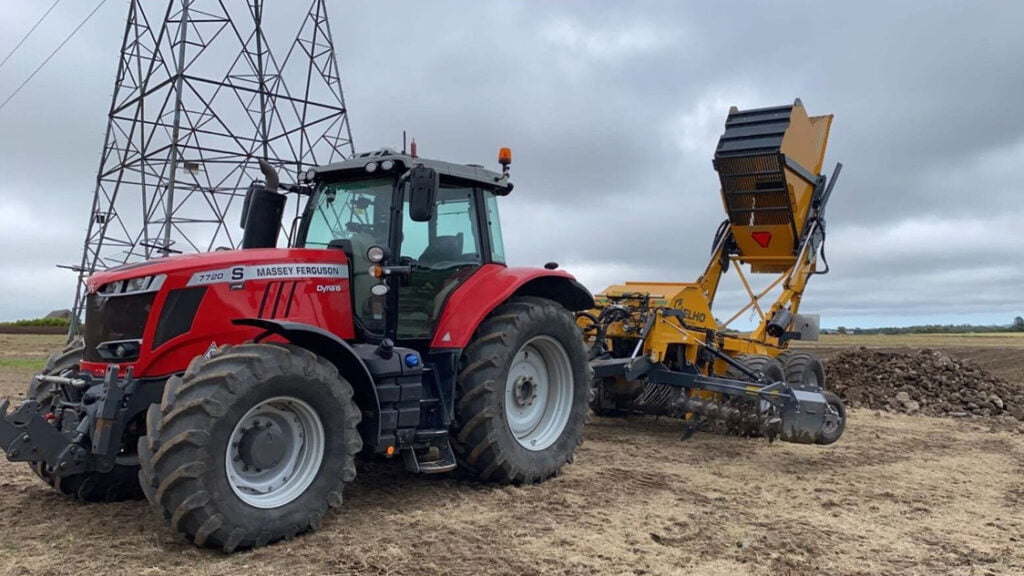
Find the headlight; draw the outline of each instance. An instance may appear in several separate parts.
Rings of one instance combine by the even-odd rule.
[[[376,264],[382,262],[386,257],[386,252],[384,248],[380,246],[371,246],[367,251],[366,255],[368,260],[372,263]]]
[[[372,173],[376,171],[378,167],[377,163],[375,162],[370,162],[365,165],[364,168],[367,173]]]
[[[161,286],[165,279],[165,274],[140,277],[110,283],[105,285],[100,288],[99,293],[106,295],[121,295],[157,291]]]
[[[305,176],[305,180],[307,183],[312,182],[315,180],[317,173],[315,169],[310,169],[306,171]]]
[[[126,280],[125,292],[139,292],[145,289],[152,279],[149,277],[141,277],[137,278]]]
[[[386,171],[390,170],[395,167],[395,163],[394,161],[389,159],[390,160],[385,160],[380,163],[380,167],[384,170]]]
[[[96,351],[104,361],[109,361],[113,362],[120,361],[133,361],[139,358],[141,346],[141,340],[136,339],[134,340],[126,340],[102,342],[96,346]]]

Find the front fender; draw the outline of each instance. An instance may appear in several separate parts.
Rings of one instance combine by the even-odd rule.
[[[513,296],[536,296],[554,300],[571,311],[586,310],[595,306],[592,294],[570,274],[564,271],[533,268],[510,268],[495,264],[488,264],[481,267],[450,295],[439,320],[430,346],[436,349],[465,348],[478,326],[490,312]]]
[[[355,349],[347,342],[333,334],[318,327],[301,323],[253,318],[233,319],[232,324],[257,327],[284,338],[290,343],[306,349],[328,360],[338,368],[340,374],[350,382],[354,391],[354,400],[363,414],[363,420],[360,426],[365,444],[376,450],[381,447],[380,401],[372,374]]]

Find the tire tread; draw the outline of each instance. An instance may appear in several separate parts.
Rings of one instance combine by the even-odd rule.
[[[244,344],[236,346],[221,346],[207,358],[196,358],[183,375],[169,380],[160,408],[150,412],[160,423],[147,422],[147,436],[140,438],[139,445],[142,468],[138,476],[151,503],[170,521],[172,528],[197,545],[217,547],[229,553],[238,549],[259,547],[319,527],[327,507],[341,505],[343,484],[355,478],[354,456],[362,449],[362,441],[356,429],[362,415],[352,401],[353,393],[351,386],[328,361],[300,347],[288,344]],[[204,479],[211,473],[197,457],[213,441],[209,430],[248,389],[279,374],[310,377],[331,383],[330,391],[344,411],[341,418],[345,431],[345,440],[341,446],[327,447],[342,455],[340,473],[326,493],[322,504],[310,504],[306,520],[278,526],[248,526],[239,524],[223,511],[218,499],[235,496],[212,491]]]
[[[575,375],[581,369],[585,382],[585,393],[577,386],[576,393],[582,396],[582,403],[575,398],[567,428],[573,436],[568,442],[567,453],[557,454],[555,462],[546,462],[541,469],[528,470],[504,449],[498,435],[511,435],[502,413],[504,373],[516,352],[512,347],[523,330],[563,322],[561,330],[577,331],[571,315],[560,304],[545,298],[528,296],[514,298],[499,307],[480,324],[471,342],[463,351],[463,364],[457,378],[456,423],[453,429],[453,449],[461,467],[476,478],[506,484],[529,484],[556,475],[564,465],[571,462],[574,451],[583,441],[582,428],[589,419],[588,406],[593,397],[593,372],[587,360],[584,340],[580,337],[577,344],[559,340],[573,358],[581,363],[572,367]],[[569,345],[579,346],[578,351],[569,351]]]

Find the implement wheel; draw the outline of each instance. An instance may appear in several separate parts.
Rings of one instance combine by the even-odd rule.
[[[736,357],[735,360],[751,371],[760,372],[770,381],[784,381],[784,373],[783,366],[776,359],[766,355],[749,354]],[[725,377],[738,380],[749,381],[749,377],[739,370],[729,365]]]
[[[341,506],[343,484],[355,478],[354,456],[363,446],[356,428],[361,416],[352,399],[353,389],[330,362],[294,345],[249,344],[219,349],[209,358],[195,358],[183,376],[169,379],[161,404],[151,406],[147,418],[147,435],[138,441],[142,465],[139,478],[149,500],[171,521],[172,528],[197,545],[219,547],[228,553],[241,548],[254,548],[319,527],[327,508]]]
[[[130,424],[121,453],[116,457],[114,468],[108,472],[88,472],[69,475],[64,475],[53,469],[45,462],[27,462],[37,476],[50,486],[64,494],[85,502],[108,502],[140,499],[144,496],[137,479],[139,467],[135,446],[136,435],[130,433],[136,427]],[[42,375],[60,375],[66,372],[77,373],[85,346],[79,338],[61,350],[50,355],[44,368]],[[53,385],[33,379],[26,392],[26,397],[38,401],[45,413],[54,403]]]
[[[836,442],[842,435],[845,429],[846,417],[845,407],[838,395],[824,390],[825,382],[825,374],[823,365],[818,357],[811,353],[799,351],[787,351],[780,355],[779,359],[783,364],[787,384],[794,389],[815,391],[822,390],[828,405],[828,413],[825,419],[825,423],[820,435],[816,440],[816,444],[827,445]]]
[[[824,425],[821,432],[815,442],[820,445],[826,445],[831,444],[839,440],[845,430],[846,418],[845,406],[837,394],[826,391],[823,394],[828,404],[828,408],[829,412],[826,416]]]
[[[454,448],[460,464],[480,479],[508,483],[529,483],[541,481],[558,473],[565,464],[571,462],[576,448],[582,441],[583,427],[588,417],[588,403],[592,394],[592,371],[587,360],[583,341],[570,313],[554,301],[535,297],[519,297],[499,306],[479,327],[462,357],[458,379]]]
[[[825,388],[825,374],[823,365],[816,355],[808,352],[798,351],[787,351],[779,355],[778,359],[782,364],[786,383],[792,388],[800,390],[817,390]]]

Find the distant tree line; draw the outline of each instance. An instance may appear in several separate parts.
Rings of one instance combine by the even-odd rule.
[[[20,320],[0,322],[0,326],[36,327],[45,326],[67,327],[70,326],[70,320],[65,318],[59,318],[48,317],[44,318],[24,319]]]
[[[872,335],[879,334],[897,335],[902,334],[953,334],[976,333],[1011,332],[1024,332],[1024,317],[1016,316],[1010,325],[984,325],[962,324],[928,325],[922,325],[903,327],[861,328],[848,328],[841,325],[834,330],[823,330],[823,332],[834,332],[840,334]]]

